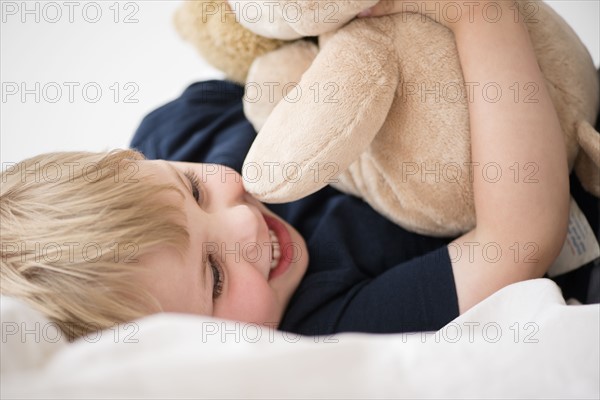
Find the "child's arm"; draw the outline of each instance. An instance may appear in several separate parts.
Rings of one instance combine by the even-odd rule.
[[[485,20],[482,10],[487,2],[479,0],[470,20],[465,8],[462,19],[453,24],[440,20],[454,32],[465,81],[479,83],[480,87],[492,82],[501,87],[503,94],[498,102],[487,101],[481,94],[475,95],[469,104],[472,160],[474,164],[473,178],[477,224],[475,229],[452,242],[449,246],[461,314],[493,293],[509,284],[527,279],[542,277],[561,249],[564,242],[568,220],[569,194],[568,168],[564,143],[557,115],[545,86],[526,27],[517,13],[517,19],[511,1],[494,2],[501,7],[502,17],[493,23]],[[516,84],[522,89],[526,84],[537,89],[536,102],[515,101],[511,87]],[[379,4],[371,15],[379,15],[402,11],[402,1],[387,1]],[[488,163],[499,163],[502,175],[498,182],[482,173],[482,167]],[[428,1],[427,10],[434,9],[433,2]],[[497,250],[501,250],[501,257],[497,258]],[[438,8],[443,9],[443,0]]]

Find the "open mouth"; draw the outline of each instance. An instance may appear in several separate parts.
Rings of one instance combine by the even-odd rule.
[[[293,247],[291,244],[291,236],[284,224],[276,218],[263,214],[266,223],[269,230],[269,234],[271,243],[271,251],[270,270],[268,279],[271,280],[284,273],[290,266],[293,255]]]
[[[281,257],[281,253],[279,240],[275,232],[271,229],[269,229],[269,232],[271,244],[271,259],[270,268],[271,270],[277,267]]]

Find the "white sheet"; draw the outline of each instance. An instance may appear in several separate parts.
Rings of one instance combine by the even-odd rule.
[[[310,397],[347,398],[387,397],[406,398],[600,398],[600,305],[566,306],[558,287],[549,279],[538,279],[512,285],[500,291],[442,329],[436,338],[435,334],[388,335],[343,334],[327,338],[285,336],[280,332],[250,325],[186,315],[164,314],[138,320],[126,331],[106,330],[95,344],[92,337],[70,344],[60,341],[51,344],[53,328],[45,321],[23,305],[11,299],[2,298],[2,397],[80,398],[84,397],[227,398],[306,398]],[[22,338],[20,334],[10,334],[17,324],[32,329],[36,321],[40,323],[38,342],[32,332]],[[130,339],[138,343],[126,343],[125,334],[133,332],[133,326],[139,329]]]

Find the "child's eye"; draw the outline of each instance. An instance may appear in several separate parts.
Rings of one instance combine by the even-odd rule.
[[[201,196],[202,192],[200,183],[200,179],[198,177],[196,173],[191,170],[188,170],[184,173],[186,177],[187,177],[191,184],[192,190],[192,194],[194,198],[197,203],[201,204],[203,196]]]
[[[213,300],[218,298],[221,294],[223,289],[224,279],[224,274],[221,265],[214,259],[213,255],[209,255],[209,263],[212,271],[213,277]]]

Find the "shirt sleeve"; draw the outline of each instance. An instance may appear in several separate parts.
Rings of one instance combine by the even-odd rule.
[[[335,275],[314,277],[312,283],[307,282],[300,302],[302,310],[290,309],[280,328],[308,335],[338,333],[343,332],[394,333],[438,330],[459,315],[458,302],[451,262],[446,245],[428,253],[397,265],[374,278],[358,281],[346,276]],[[323,291],[329,291],[329,300],[324,304],[311,310],[310,298],[312,290],[321,291],[320,299],[324,300]]]
[[[448,252],[448,248],[444,246],[427,254],[398,265],[353,291],[348,296],[337,324],[337,331],[351,331],[362,325],[365,331],[382,332],[406,332],[438,330],[459,315],[458,302],[451,262]]]

